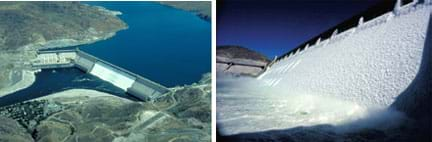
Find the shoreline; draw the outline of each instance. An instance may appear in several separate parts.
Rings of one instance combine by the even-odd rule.
[[[211,24],[211,2],[209,1],[197,1],[193,3],[192,5],[190,1],[186,3],[180,1],[176,2],[164,1],[160,1],[159,4],[170,7],[176,9],[181,10],[192,13],[193,14],[199,18],[207,22],[210,22]],[[207,7],[207,3],[210,3],[210,7]]]
[[[38,71],[22,70],[21,79],[19,80],[11,86],[3,88],[0,89],[0,97],[6,96],[8,95],[24,89],[29,87],[36,81],[36,77],[35,73]],[[13,76],[12,74],[9,76]]]
[[[120,97],[107,93],[95,90],[89,89],[70,89],[63,91],[54,93],[41,97],[30,100],[28,101],[43,100],[64,100],[76,98],[84,98],[82,99],[76,99],[72,101],[83,101],[86,99],[98,97],[112,97],[128,102],[132,102],[132,100],[129,100],[125,98]]]

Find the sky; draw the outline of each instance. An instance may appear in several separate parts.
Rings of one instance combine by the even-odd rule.
[[[217,7],[217,45],[239,45],[253,50],[259,52],[272,59],[285,53],[323,32],[349,18],[364,11],[368,8],[377,4],[380,0],[218,0]]]

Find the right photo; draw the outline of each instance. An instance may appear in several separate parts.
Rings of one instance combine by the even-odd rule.
[[[262,141],[273,142],[432,142],[432,75],[432,0],[271,0],[267,1],[257,0],[217,0],[216,97],[216,109],[217,141],[224,142]]]

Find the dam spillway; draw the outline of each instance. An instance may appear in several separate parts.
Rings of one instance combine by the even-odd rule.
[[[424,78],[431,72],[421,71],[430,60],[430,52],[424,52],[432,48],[426,44],[431,40],[431,24],[432,3],[428,2],[422,3],[412,2],[370,20],[358,19],[358,25],[341,32],[336,30],[331,37],[319,39],[309,42],[302,47],[293,50],[266,66],[265,71],[255,78],[244,78],[226,79],[223,85],[228,87],[222,88],[218,87],[218,118],[217,122],[223,134],[230,135],[242,133],[259,132],[270,130],[294,128],[301,126],[313,126],[323,124],[328,124],[337,126],[363,119],[385,115],[396,118],[398,114],[380,113],[395,108],[407,114],[411,111],[420,113],[416,110],[430,110],[429,103],[426,96],[430,96],[430,84],[424,83],[419,87],[411,87],[416,89],[409,89],[414,80]],[[426,113],[431,111],[419,111],[422,113]]]
[[[90,74],[94,75],[113,84],[114,84],[123,90],[127,91],[127,88],[130,88],[134,82],[136,78],[130,75],[124,73],[116,69],[102,63],[95,63],[92,70],[91,70]]]
[[[301,50],[299,49],[278,60],[256,79],[263,81],[263,84],[271,88],[284,88],[293,93],[300,94],[308,94],[330,96],[358,103],[362,105],[369,106],[387,107],[394,102],[395,98],[404,91],[413,80],[418,72],[424,48],[426,33],[430,19],[431,7],[429,3],[410,3],[366,22],[361,17],[357,26],[324,40],[319,39],[312,45]]]
[[[32,67],[35,69],[44,69],[55,68],[72,67],[76,67],[85,72],[95,76],[101,79],[110,83],[126,92],[131,95],[142,100],[147,100],[152,99],[158,96],[166,93],[170,91],[169,89],[159,84],[128,71],[122,68],[117,66],[98,58],[77,49],[78,50],[53,50],[39,51],[37,58],[32,61]]]

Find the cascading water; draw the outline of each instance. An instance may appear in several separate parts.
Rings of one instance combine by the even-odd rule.
[[[329,39],[319,41],[314,45],[309,46],[307,50],[298,52],[275,63],[265,72],[256,78],[237,78],[225,77],[218,80],[217,104],[218,108],[217,122],[221,127],[221,132],[228,135],[247,132],[255,132],[276,129],[280,129],[321,124],[345,124],[352,121],[365,118],[376,112],[387,109],[395,100],[412,82],[418,73],[422,59],[428,25],[432,9],[431,5],[423,4],[401,6],[396,9],[372,20],[360,22],[359,26],[336,35]]]
[[[135,78],[129,75],[122,73],[111,67],[102,63],[96,62],[94,66],[90,72],[90,74],[94,75],[102,79],[103,80],[107,81],[120,88],[125,91],[127,90],[127,88],[131,87],[134,82],[135,82]]]

